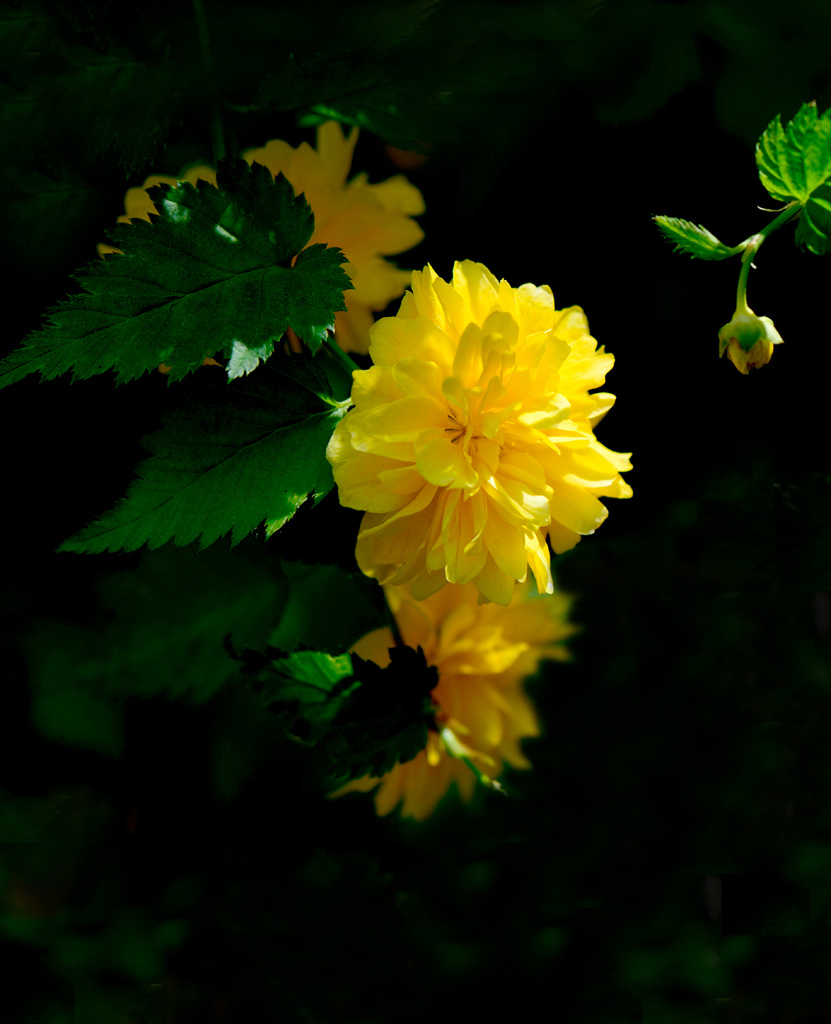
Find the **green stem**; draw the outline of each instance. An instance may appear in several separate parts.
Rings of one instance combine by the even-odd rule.
[[[335,341],[334,337],[330,335],[327,339],[325,343],[328,349],[348,372],[351,376],[352,372],[360,368]]]
[[[467,765],[481,783],[491,790],[506,795],[506,791],[499,781],[485,774],[472,759],[465,754],[453,732],[448,726],[440,730],[440,735],[447,751],[450,755]]]
[[[743,242],[742,265],[737,288],[736,313],[748,313],[749,309],[746,301],[746,290],[749,271],[753,260],[762,244],[769,235],[799,214],[802,209],[802,205],[796,200],[786,206],[774,220],[759,232],[751,236]]]
[[[226,152],[221,113],[214,63],[203,0],[193,0],[193,8],[201,54],[206,86],[210,95],[211,107],[211,138],[214,161],[215,165],[226,156]]]

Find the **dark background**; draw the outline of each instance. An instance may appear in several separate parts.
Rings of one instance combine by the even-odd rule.
[[[760,251],[747,296],[754,311],[772,318],[784,340],[769,365],[744,377],[717,355],[717,332],[732,315],[739,262],[705,263],[672,252],[650,219],[659,212],[700,222],[732,245],[773,218],[754,169],[754,142],[777,112],[789,119],[807,99],[831,106],[831,7],[821,3],[704,2],[223,4],[205,2],[228,148],[314,139],[315,108],[364,124],[352,167],[378,181],[398,171],[386,146],[426,149],[428,160],[408,174],[425,195],[424,242],[396,262],[450,276],[454,259],[476,259],[512,283],[550,283],[559,306],[582,304],[595,337],[617,357],[606,387],[619,397],[597,435],[611,449],[633,451],[632,500],[610,501],[608,522],[555,564],[559,585],[576,595],[574,661],[545,670],[532,685],[544,736],[524,744],[535,770],[507,774],[508,799],[481,790],[467,809],[451,794],[428,823],[377,818],[368,797],[324,800],[311,767],[244,693],[229,686],[197,634],[189,650],[174,641],[198,613],[206,644],[227,627],[260,635],[284,600],[272,573],[281,556],[350,565],[357,519],[331,496],[267,543],[255,536],[236,549],[99,556],[55,554],[57,545],[122,495],[160,413],[177,399],[160,374],[116,389],[111,379],[23,381],[4,393],[4,702],[0,718],[0,882],[3,886],[1,1019],[18,1022],[413,1022],[458,1008],[471,1017],[542,1015],[568,1023],[732,1021],[813,1024],[831,1016],[828,963],[831,901],[831,494],[827,416],[827,263],[794,247],[792,227],[775,234]],[[125,188],[211,156],[209,96],[190,5],[61,2],[4,9],[4,263],[7,352],[37,326],[122,210]],[[131,70],[106,90],[86,71],[98,54]],[[213,621],[200,601],[227,588],[236,619]],[[20,16],[44,18],[23,37]]]

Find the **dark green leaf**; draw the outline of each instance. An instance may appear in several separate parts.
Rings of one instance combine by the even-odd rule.
[[[0,62],[6,82],[0,88],[0,137],[18,169],[26,162],[54,164],[61,161],[69,150],[76,170],[80,163],[91,163],[111,150],[128,173],[134,172],[152,158],[180,106],[175,86],[176,67],[171,60],[147,61],[139,58],[128,48],[99,40],[104,53],[68,38],[54,11],[34,3],[21,10],[4,4],[0,9]]]
[[[335,656],[320,651],[304,651],[287,654],[274,650],[272,656],[249,670],[251,686],[258,692],[265,706],[280,717],[289,736],[318,748],[322,773],[329,779],[343,782],[369,774],[378,777],[399,762],[409,761],[426,746],[428,726],[433,722],[434,707],[429,695],[438,682],[438,670],[427,665],[422,649],[396,647],[390,650],[391,662],[385,669],[354,654]]]
[[[434,707],[429,695],[439,681],[437,668],[427,665],[422,649],[414,650],[409,647],[395,647],[390,650],[390,664],[383,668],[352,654],[355,678],[361,684],[347,694],[335,718],[327,745],[326,771],[333,777],[345,781],[367,775],[377,777],[390,770],[395,764],[410,761],[426,746],[428,727],[434,723]]]
[[[682,219],[658,215],[653,218],[659,230],[665,238],[674,244],[674,251],[684,251],[695,257],[706,260],[721,260],[741,252],[741,246],[729,247],[716,238],[708,229]]]
[[[280,174],[275,181],[266,168],[239,160],[225,162],[218,171],[219,188],[200,180],[196,187],[186,182],[150,189],[158,214],[151,223],[141,220],[117,225],[110,237],[122,252],[91,263],[75,276],[84,289],[49,312],[54,325],[33,334],[0,365],[0,387],[36,371],[48,379],[72,369],[75,380],[115,368],[118,382],[134,379],[164,362],[171,366],[170,379],[179,380],[202,365],[204,357],[221,352],[232,361],[231,376],[248,373],[290,326],[315,351],[334,323],[334,311],[344,308],[342,291],[352,286],[340,265],[345,260],[340,250],[318,245],[303,249],[314,228],[313,214],[302,196],[295,198],[290,184]]]
[[[281,578],[236,554],[216,548],[200,553],[167,548],[147,554],[138,567],[104,578],[99,592],[109,622],[92,621],[85,628],[60,622],[39,622],[26,640],[35,695],[84,691],[120,699],[131,694],[149,698],[161,692],[174,699],[186,694],[201,703],[209,699],[238,669],[225,644],[236,648],[262,648],[273,625],[280,615],[286,588]]]
[[[13,241],[15,265],[34,274],[65,273],[67,249],[78,235],[87,233],[90,223],[97,214],[98,197],[95,190],[78,175],[66,175],[60,180],[35,171],[28,171],[6,182],[8,188],[6,209],[8,238]]]
[[[277,353],[254,375],[225,385],[196,387],[179,408],[165,417],[163,427],[143,442],[152,455],[138,468],[138,478],[115,509],[63,544],[61,550],[78,552],[133,551],[145,544],[154,549],[171,540],[181,547],[198,539],[203,548],[230,531],[232,546],[266,520],[269,534],[280,528],[309,497],[318,502],[334,485],[325,449],[336,423],[344,414],[349,403],[333,401],[327,379],[311,355]]]
[[[780,114],[773,119],[757,143],[756,160],[761,182],[773,198],[784,201],[797,200],[805,204],[814,191],[831,176],[831,110],[819,117],[815,102],[804,103],[793,119],[783,128]]]
[[[831,254],[831,183],[827,182],[818,187],[811,195],[800,214],[795,235],[795,241],[816,254]]]
[[[316,650],[343,651],[372,630],[386,624],[383,608],[384,600],[379,584],[360,573],[349,573],[337,565],[308,564],[282,561],[282,569],[290,590],[281,618],[268,640],[271,646],[287,651],[303,645]]]

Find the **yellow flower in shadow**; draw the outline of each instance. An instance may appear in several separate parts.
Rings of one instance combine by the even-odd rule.
[[[474,583],[484,600],[509,604],[515,581],[525,580],[529,565],[541,592],[553,591],[548,542],[557,554],[574,547],[582,535],[592,534],[608,515],[599,497],[629,497],[632,492],[619,473],[632,468],[627,454],[610,451],[596,440],[593,429],[613,404],[613,394],[588,392],[602,384],[614,361],[591,335],[581,307],[556,310],[551,288],[526,284],[516,289],[494,277],[482,264],[466,261],[454,264],[452,283],[447,283],[429,266],[412,274],[412,291],[404,296],[397,316],[380,319],[370,331],[373,368],[353,371],[352,408],[339,422],[326,450],[343,505],[364,511],[355,554],[361,571],[385,584],[412,584],[414,597],[423,599],[448,583]]]
[[[359,174],[347,181],[359,129],[355,128],[345,138],[338,122],[330,121],[318,126],[316,149],[303,142],[295,148],[281,140],[272,140],[261,148],[247,149],[241,156],[249,163],[264,164],[275,176],[281,172],[291,184],[296,194],[304,193],[315,217],[315,229],[307,245],[320,243],[341,248],[349,261],[344,267],[354,287],[345,293],[346,310],[335,314],[335,336],[341,349],[366,353],[374,312],[383,310],[392,300],[403,294],[411,273],[397,268],[385,258],[403,252],[421,241],[424,232],[412,218],[424,212],[424,203],[420,191],[401,173],[377,184],[369,184],[365,173]],[[186,168],[178,178],[166,175],[150,175],[141,186],[129,189],[125,197],[125,214],[117,219],[123,223],[135,218],[149,219],[155,209],[146,190],[152,186],[201,179],[216,185],[216,171],[205,164]],[[100,243],[97,250],[101,254],[120,251]]]
[[[479,604],[477,589],[471,584],[447,587],[419,602],[408,587],[384,587],[404,643],[413,647],[422,646],[427,662],[438,669],[439,682],[430,695],[437,706],[438,731],[430,731],[426,748],[410,761],[397,765],[381,778],[363,777],[335,791],[333,798],[348,792],[375,790],[376,812],[384,816],[402,801],[401,814],[421,820],[429,816],[454,782],[463,800],[470,800],[478,777],[495,780],[507,764],[519,769],[531,767],[520,748],[520,739],[540,734],[536,713],[523,688],[523,680],[536,672],[542,659],[564,660],[570,657],[563,641],[577,630],[567,621],[572,599],[558,592],[545,596],[537,595],[530,583],[517,587],[510,605]],[[353,649],[362,657],[386,667],[394,637],[387,627],[368,634]]]

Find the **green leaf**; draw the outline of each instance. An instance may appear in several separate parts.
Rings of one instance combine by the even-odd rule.
[[[792,120],[783,128],[780,114],[773,119],[758,141],[756,149],[756,161],[762,184],[773,198],[787,202],[795,200],[805,204],[814,191],[831,176],[831,110],[819,117],[815,101],[803,105]]]
[[[658,215],[653,218],[659,230],[665,238],[674,244],[674,251],[684,251],[695,257],[706,260],[721,260],[737,254],[742,250],[741,246],[729,247],[716,238],[708,229],[682,219]]]
[[[162,428],[142,442],[152,455],[142,465],[125,498],[109,513],[60,546],[60,550],[78,552],[133,551],[145,544],[154,549],[171,540],[180,547],[198,540],[204,548],[230,531],[232,546],[266,520],[270,534],[280,528],[310,496],[316,504],[334,485],[324,450],[338,420],[344,415],[349,403],[333,401],[327,377],[309,354],[287,354],[279,351],[255,375],[220,386],[202,385],[189,389],[181,406],[164,417]]]
[[[25,638],[33,690],[38,700],[49,694],[86,692],[119,700],[127,696],[151,697],[162,693],[174,700],[185,695],[200,703],[209,699],[237,672],[237,665],[226,647],[264,649],[268,635],[281,612],[287,588],[283,580],[238,554],[216,548],[200,553],[168,547],[145,555],[138,567],[116,573],[101,580],[99,591],[106,619],[98,617],[81,626],[59,621],[39,621]]]
[[[822,255],[831,253],[831,182],[826,182],[818,187],[812,194],[800,213],[795,236],[796,243],[805,247],[812,252]]]
[[[13,239],[15,266],[33,275],[65,274],[67,252],[78,235],[87,235],[91,223],[99,213],[96,189],[75,174],[66,174],[59,180],[36,171],[27,171],[14,177],[6,174],[6,214],[7,238]]]
[[[266,167],[238,160],[222,162],[217,174],[219,188],[205,182],[158,186],[149,190],[158,214],[151,223],[140,219],[114,227],[109,236],[124,255],[112,254],[75,275],[83,290],[49,311],[53,324],[29,336],[21,347],[0,364],[0,386],[10,384],[35,371],[49,379],[72,369],[74,380],[115,368],[118,383],[133,379],[165,362],[172,367],[168,379],[179,380],[202,365],[204,358],[220,351],[232,361],[230,376],[248,373],[290,327],[316,352],[334,323],[335,311],[344,309],[343,291],[352,286],[340,265],[346,260],[340,250],[317,244],[304,249],[315,227],[312,212],[302,196],[295,198],[290,183],[280,174],[275,181]]]
[[[417,755],[426,745],[428,727],[434,723],[434,707],[429,695],[438,682],[438,670],[427,665],[422,648],[397,647],[390,650],[391,662],[385,669],[354,654],[333,655],[317,651],[304,651],[287,654],[273,650],[270,659],[249,665],[249,680],[265,706],[280,718],[287,733],[296,740],[318,748],[323,776],[341,783],[367,775],[378,776]]]
[[[367,775],[377,777],[392,769],[395,764],[410,761],[426,746],[428,727],[435,724],[434,717],[435,708],[429,696],[439,681],[437,668],[428,666],[422,648],[395,647],[390,650],[390,664],[384,668],[352,654],[355,677],[360,685],[346,695],[333,723],[326,750],[326,772],[344,782]]]
[[[268,638],[269,645],[287,651],[303,646],[323,651],[341,651],[348,648],[364,635],[388,622],[384,610],[385,601],[379,584],[361,573],[350,573],[338,565],[308,564],[283,560],[281,564],[283,575],[290,590],[278,624]]]

